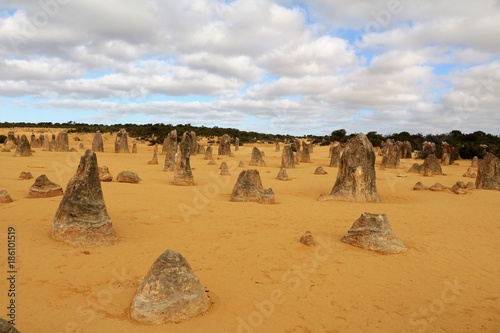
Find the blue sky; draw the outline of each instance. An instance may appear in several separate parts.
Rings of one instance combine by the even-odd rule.
[[[153,123],[189,123],[196,125],[228,127],[272,133],[307,134],[326,134],[343,127],[349,132],[375,131],[385,134],[404,131],[428,133],[442,133],[457,129],[466,132],[480,130],[500,135],[500,39],[496,36],[500,28],[500,4],[497,0],[420,2],[392,0],[359,1],[337,0],[288,1],[284,0],[187,1],[147,1],[43,0],[38,2],[6,0],[0,8],[0,121],[24,122]]]

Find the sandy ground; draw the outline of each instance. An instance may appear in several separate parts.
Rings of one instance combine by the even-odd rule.
[[[33,157],[14,157],[12,153],[0,153],[0,188],[8,191],[14,199],[13,203],[0,205],[0,274],[2,281],[0,295],[1,317],[7,318],[7,239],[8,225],[16,229],[16,327],[22,332],[88,333],[109,332],[394,332],[500,332],[500,225],[498,215],[499,191],[475,190],[468,195],[411,190],[418,180],[429,186],[437,182],[450,186],[459,180],[474,180],[461,177],[471,162],[467,160],[459,161],[459,165],[444,167],[445,176],[425,177],[408,173],[406,178],[395,177],[400,173],[405,173],[414,160],[403,160],[400,170],[378,170],[381,157],[377,158],[377,186],[383,203],[371,204],[316,200],[321,193],[330,193],[338,170],[328,166],[328,147],[315,147],[311,163],[301,163],[297,168],[288,170],[291,181],[276,181],[281,155],[270,145],[261,145],[267,166],[259,168],[264,187],[271,187],[276,195],[276,205],[229,202],[230,194],[239,173],[238,162],[248,163],[253,145],[245,145],[231,158],[214,156],[218,164],[225,160],[231,169],[232,176],[219,176],[218,166],[209,166],[200,154],[191,159],[196,185],[189,187],[172,186],[173,172],[163,172],[163,155],[159,156],[160,165],[147,165],[153,154],[153,148],[139,143],[137,154],[113,154],[114,137],[105,134],[105,153],[98,153],[98,165],[107,165],[114,177],[122,170],[136,171],[142,179],[140,184],[102,183],[107,208],[121,241],[112,247],[76,248],[52,240],[49,236],[52,220],[61,198],[27,199],[28,190],[35,180],[17,181],[20,171],[30,171],[35,178],[43,173],[64,188],[74,173],[83,149],[70,153],[47,152],[37,149]],[[128,319],[128,310],[139,282],[159,255],[167,249],[176,249],[187,259],[214,302],[210,312],[184,323],[147,326]],[[405,254],[382,255],[345,244],[339,240],[363,212],[386,213],[394,231],[409,249]],[[306,230],[310,230],[318,243],[313,249],[297,242]],[[91,147],[92,135],[80,135],[86,148]],[[313,175],[318,165],[323,165],[328,175]],[[78,148],[78,144],[70,134],[70,147]]]

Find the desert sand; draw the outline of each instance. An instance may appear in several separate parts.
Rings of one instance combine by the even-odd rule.
[[[458,181],[475,181],[461,176],[470,165],[471,160],[460,160],[457,165],[442,167],[447,175],[428,177],[406,172],[415,160],[402,160],[400,169],[379,170],[381,157],[377,156],[377,188],[383,202],[366,204],[337,201],[320,202],[316,200],[321,193],[330,193],[338,170],[329,166],[328,147],[314,147],[310,163],[301,163],[294,169],[288,169],[289,181],[276,180],[282,152],[274,152],[274,145],[257,145],[265,154],[265,167],[248,167],[253,144],[245,144],[231,157],[214,155],[217,165],[208,165],[203,153],[191,157],[195,186],[174,186],[172,172],[163,172],[163,155],[158,155],[159,165],[147,165],[153,154],[153,147],[138,142],[138,154],[117,154],[113,152],[114,136],[104,134],[105,153],[97,153],[99,166],[108,166],[114,177],[123,170],[135,170],[143,180],[138,184],[102,183],[107,209],[121,242],[113,246],[77,248],[51,239],[49,234],[53,218],[62,197],[28,199],[28,190],[35,180],[17,180],[21,171],[30,171],[36,179],[42,173],[65,189],[84,152],[47,152],[38,147],[32,157],[14,157],[14,152],[0,154],[0,188],[8,191],[15,202],[0,205],[0,270],[3,282],[0,293],[1,317],[7,319],[7,233],[9,225],[16,229],[16,326],[21,332],[88,333],[111,332],[305,332],[500,332],[500,226],[498,212],[500,191],[475,190],[463,196],[447,192],[413,191],[414,183],[453,185]],[[204,315],[182,323],[148,326],[129,320],[128,311],[137,287],[157,257],[167,249],[179,251],[188,261],[213,302],[212,308]],[[385,213],[395,233],[408,248],[403,254],[384,255],[345,244],[339,240],[363,212]],[[271,187],[276,195],[276,203],[271,205],[228,201],[240,170],[258,168],[265,189]],[[310,248],[298,242],[305,230],[310,230],[317,244]],[[219,176],[219,165],[223,160],[229,165],[231,176]],[[90,148],[93,136],[78,134],[86,148]],[[322,164],[327,175],[315,175],[314,170]],[[70,147],[79,148],[73,134],[69,134]],[[236,167],[241,159],[246,168]],[[396,177],[403,172],[408,177]]]

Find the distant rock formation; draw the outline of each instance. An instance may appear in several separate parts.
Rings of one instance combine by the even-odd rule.
[[[113,179],[113,177],[110,172],[108,167],[106,166],[101,166],[103,167],[98,167],[98,176],[100,181],[103,182],[111,182]]]
[[[138,154],[137,143],[134,142],[132,145],[132,153],[136,154],[137,152]]]
[[[201,154],[205,154],[205,148],[202,144],[198,144],[198,146],[197,153]]]
[[[130,308],[130,317],[134,320],[149,324],[160,324],[168,322],[178,323],[205,313],[211,307],[211,302],[205,292],[205,289],[196,276],[186,260],[180,253],[172,250],[167,250],[156,260],[147,274],[140,284],[135,295]]]
[[[190,164],[190,152],[192,145],[191,132],[185,132],[179,145],[179,151],[176,153],[175,158],[176,162],[174,172],[174,178],[173,185],[194,185],[194,181],[192,172]]]
[[[128,142],[128,134],[125,129],[122,128],[117,134],[115,140],[115,153],[128,153],[130,152]]]
[[[385,214],[381,214],[363,213],[353,224],[347,234],[343,236],[341,240],[346,243],[362,248],[373,251],[386,254],[393,254],[402,252],[406,250],[406,248],[403,243],[394,233]]]
[[[402,154],[400,147],[395,140],[391,139],[387,139],[385,143],[384,149],[382,151],[383,157],[380,168],[383,169],[395,169],[399,168],[400,163],[400,159]]]
[[[316,168],[314,172],[314,174],[320,175],[324,175],[328,173],[322,168],[324,167],[320,166]]]
[[[412,157],[412,147],[410,142],[408,141],[404,141],[402,144],[402,154],[401,158],[406,159],[411,159]]]
[[[280,170],[277,175],[276,179],[280,180],[284,180],[284,181],[288,180],[288,176],[286,168],[282,167],[281,166]]]
[[[332,167],[338,167],[340,162],[340,159],[344,149],[344,145],[339,143],[339,144],[330,148],[330,154],[331,154],[330,158],[330,162],[329,166]]]
[[[23,134],[18,142],[18,146],[17,144],[16,149],[14,156],[19,157],[27,157],[32,156],[32,152],[30,144],[26,136],[26,135]]]
[[[280,150],[280,143],[277,141],[276,140],[275,147],[275,152],[279,152]]]
[[[210,160],[207,164],[208,165],[217,165],[217,164],[214,160],[213,158],[211,159]]]
[[[322,195],[317,199],[321,201],[332,200],[339,200],[361,202],[380,202],[381,200],[376,187],[375,158],[375,154],[372,144],[364,134],[360,133],[355,137],[348,141],[341,158],[337,178],[330,195]]]
[[[245,167],[245,166],[243,161],[240,161],[238,165],[238,167]]]
[[[473,182],[468,182],[466,185],[464,182],[458,181],[456,184],[451,187],[449,187],[445,186],[440,183],[435,183],[434,185],[430,186],[426,186],[422,183],[421,182],[417,182],[414,187],[413,190],[428,190],[436,192],[446,191],[455,193],[456,194],[464,194],[468,193],[468,190],[472,190],[476,188],[476,187]]]
[[[433,142],[429,142],[425,141],[424,143],[423,141],[423,149],[424,153],[429,154],[435,154],[436,148],[436,144]]]
[[[18,141],[13,131],[9,131],[7,137],[6,141],[4,143],[4,148],[9,150],[13,149],[17,149],[16,148],[18,144]]]
[[[94,135],[94,137],[92,143],[92,150],[95,152],[104,152],[104,147],[102,135],[99,130]]]
[[[191,145],[190,154],[191,156],[195,156],[197,154],[198,148],[198,143],[196,133],[193,131],[190,132],[191,136]]]
[[[163,145],[163,149],[162,149],[165,154],[164,167],[164,171],[173,171],[175,168],[175,155],[177,151],[178,147],[177,146],[177,132],[175,129],[168,133],[164,141]]]
[[[477,189],[496,190],[500,190],[500,159],[494,155],[490,153],[486,153],[481,162],[479,163],[476,181],[475,185]]]
[[[236,137],[235,140],[235,151],[239,151],[240,141],[238,137]]]
[[[210,146],[208,146],[205,152],[205,154],[204,159],[207,160],[211,160],[213,158],[212,155],[212,147]]]
[[[155,151],[152,158],[149,162],[148,160],[148,165],[157,165],[158,163],[157,153]]]
[[[66,131],[62,131],[60,132],[59,132],[55,141],[55,151],[60,152],[67,152],[70,150],[69,145],[69,141],[68,134]]]
[[[249,161],[248,165],[251,166],[266,166],[265,162],[262,157],[261,151],[256,147],[255,146],[252,150],[250,163]]]
[[[18,179],[21,180],[28,180],[34,178],[32,174],[30,173],[32,172],[28,172],[22,171],[19,176]]]
[[[443,153],[441,160],[441,164],[442,166],[446,166],[450,165],[450,154],[448,153]]]
[[[286,168],[295,168],[295,158],[293,152],[293,151],[290,145],[284,145],[282,153],[281,166],[281,167]]]
[[[224,161],[223,161],[220,166],[219,169],[222,170],[228,170],[229,168],[226,162]]]
[[[58,196],[63,195],[63,191],[62,187],[56,184],[49,180],[45,174],[43,174],[36,178],[35,182],[30,188],[28,196],[30,198],[44,198]]]
[[[300,162],[305,163],[309,163],[311,162],[310,155],[310,151],[312,147],[312,144],[309,144],[304,141],[302,141],[302,150],[300,156]]]
[[[142,180],[141,179],[136,172],[126,170],[121,172],[117,175],[117,182],[128,183],[133,183],[135,184],[140,182]]]
[[[423,176],[442,175],[442,171],[440,163],[436,156],[433,154],[429,154],[422,165],[421,165],[419,169],[419,173],[425,175]]]
[[[251,169],[249,170],[245,170],[241,172],[235,185],[232,192],[230,201],[243,202],[251,201],[255,201],[261,203],[274,203],[274,194],[271,188],[265,189],[263,188],[260,176],[259,171],[255,169]]]
[[[471,161],[471,167],[478,167],[478,161],[479,161],[477,156],[474,156],[472,160]]]
[[[314,247],[316,244],[310,231],[306,231],[301,237],[299,240],[299,242],[305,245],[310,247]]]
[[[0,190],[0,204],[10,203],[13,202],[13,201],[9,193],[5,190]]]
[[[225,134],[219,138],[218,155],[230,155],[231,151],[231,147],[230,143],[231,139],[229,135],[227,134]]]
[[[106,208],[99,178],[97,158],[95,153],[91,150],[87,150],[81,158],[76,173],[69,181],[64,195],[53,220],[53,224],[51,232],[51,237],[55,239],[72,245],[83,246],[105,246],[114,244],[119,241]]]
[[[463,177],[475,178],[477,177],[477,173],[472,170],[473,169],[469,167],[466,172],[466,173],[463,174]]]

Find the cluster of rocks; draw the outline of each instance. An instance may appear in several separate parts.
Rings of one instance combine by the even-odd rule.
[[[424,161],[422,165],[421,165],[417,163],[413,164],[407,172],[410,173],[418,173],[424,175],[424,176],[443,175],[443,174],[440,162],[435,155],[436,154],[429,154]]]
[[[426,186],[421,182],[417,182],[414,187],[413,190],[420,190],[441,191],[450,191],[456,194],[464,194],[468,193],[468,190],[472,190],[476,188],[476,187],[473,182],[468,182],[466,185],[464,182],[458,181],[456,184],[451,187],[448,187],[443,185],[439,183],[435,183],[434,185],[430,186]]]

